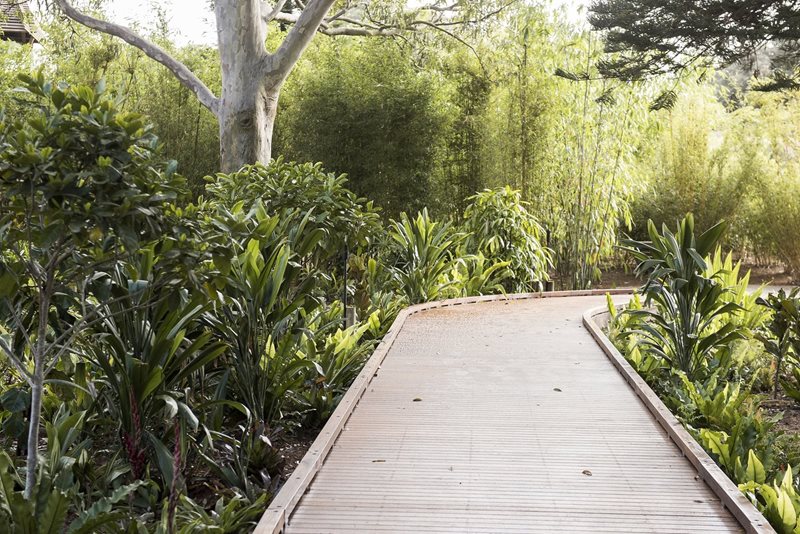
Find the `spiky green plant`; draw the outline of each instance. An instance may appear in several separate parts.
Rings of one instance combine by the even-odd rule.
[[[793,354],[796,358],[800,353],[800,290],[794,289],[791,293],[787,294],[784,289],[780,289],[778,293],[771,294],[764,298],[759,298],[757,302],[767,310],[771,311],[771,319],[757,332],[756,337],[763,343],[765,350],[775,358],[775,367],[773,397],[777,397],[780,383],[780,378],[784,362]]]
[[[392,230],[390,235],[395,243],[397,259],[392,271],[395,288],[405,295],[410,305],[434,300],[443,296],[456,284],[449,276],[455,262],[456,245],[464,239],[465,235],[453,231],[450,224],[437,222],[431,219],[426,208],[415,219],[411,219],[403,212],[399,221],[391,221]]]
[[[721,283],[716,273],[709,277],[704,274],[708,267],[706,259],[718,242],[725,228],[721,221],[699,236],[695,236],[693,215],[689,214],[677,226],[675,234],[664,225],[660,234],[651,220],[648,224],[649,241],[625,241],[626,248],[639,262],[635,273],[646,280],[641,291],[645,298],[645,305],[651,308],[626,312],[645,319],[634,332],[641,337],[643,347],[667,361],[672,367],[684,371],[691,380],[698,377],[708,365],[711,359],[734,340],[744,338],[744,327],[725,318],[742,310],[740,305],[724,297],[731,291]]]

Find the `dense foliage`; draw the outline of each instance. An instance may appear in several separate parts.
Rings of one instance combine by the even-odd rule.
[[[794,146],[800,127],[797,120],[800,104],[796,94],[777,95],[749,93],[744,100],[749,104],[729,114],[722,103],[709,100],[709,89],[687,88],[680,97],[651,152],[638,163],[644,178],[634,199],[632,209],[635,221],[651,219],[659,226],[665,223],[671,225],[688,210],[695,212],[695,223],[703,231],[722,219],[728,220],[729,230],[724,239],[741,257],[760,264],[783,262],[790,271],[798,270],[797,243],[795,225],[798,219],[797,186],[800,169]],[[633,233],[639,238],[645,238],[646,225],[641,225]]]
[[[62,358],[69,356],[81,331],[102,320],[105,301],[110,298],[112,270],[124,271],[125,263],[148,251],[165,253],[175,246],[165,225],[167,202],[175,200],[181,183],[174,179],[174,164],[161,171],[154,167],[155,138],[149,134],[141,116],[118,112],[100,85],[93,91],[85,86],[74,89],[46,83],[40,75],[37,79],[22,78],[36,112],[23,122],[0,116],[0,161],[3,253],[0,264],[2,315],[9,327],[2,347],[6,357],[31,388],[26,485],[26,498],[31,497],[36,476],[39,423],[45,379]],[[175,280],[165,271],[155,284],[168,285]],[[125,272],[113,281],[131,286]],[[141,293],[143,288],[135,285],[131,292]]]
[[[469,203],[464,212],[465,229],[469,232],[465,246],[468,253],[479,254],[492,262],[507,262],[509,275],[503,283],[505,288],[511,292],[538,291],[542,289],[542,283],[548,279],[548,272],[552,266],[551,251],[545,247],[546,233],[536,218],[529,212],[527,203],[521,200],[521,194],[508,186],[495,190],[484,190],[469,198]]]
[[[347,173],[350,190],[381,205],[384,221],[427,208],[435,218],[458,217],[476,191],[509,185],[520,192],[527,209],[549,233],[553,257],[552,278],[558,288],[588,288],[600,282],[607,267],[621,265],[614,247],[621,231],[645,238],[647,218],[670,225],[686,211],[694,211],[699,229],[706,229],[723,217],[732,225],[726,239],[739,255],[763,265],[784,264],[789,272],[800,270],[800,231],[778,232],[781,228],[800,229],[797,205],[779,201],[797,194],[798,92],[764,93],[749,90],[748,78],[760,63],[728,80],[725,73],[687,71],[683,80],[656,78],[635,85],[601,77],[605,63],[619,56],[604,54],[605,35],[586,31],[564,15],[535,6],[515,4],[470,29],[464,37],[471,49],[443,34],[421,34],[406,40],[366,38],[314,39],[282,91],[274,142],[275,154],[287,161],[318,161],[335,174]],[[103,77],[120,95],[122,109],[148,113],[167,156],[177,160],[194,196],[204,193],[204,177],[219,170],[218,129],[213,116],[170,73],[135,49],[106,36],[56,20],[44,20],[43,64],[49,77],[94,85]],[[175,46],[162,13],[157,13],[150,37],[193,69],[213,92],[219,92],[218,52],[209,46]],[[17,70],[30,67],[31,58],[20,45],[0,43],[0,68],[5,74],[2,87],[12,87]],[[18,114],[14,93],[5,92],[0,100]],[[273,49],[285,35],[277,29],[270,33],[268,47]],[[778,203],[783,207],[771,213],[763,207]]]
[[[415,211],[425,207],[434,187],[434,169],[441,156],[442,142],[448,131],[448,108],[433,73],[420,73],[405,57],[402,49],[384,42],[369,40],[361,43],[335,42],[320,48],[302,67],[303,71],[290,87],[277,127],[277,150],[291,159],[299,161],[323,161],[328,168],[347,173],[351,188],[360,195],[368,196],[395,217],[402,211]]]
[[[626,52],[621,57],[608,62],[604,69],[611,74],[627,79],[634,79],[667,71],[681,70],[697,60],[715,58],[727,64],[753,55],[767,43],[785,44],[791,47],[800,37],[797,21],[800,17],[800,5],[791,1],[740,2],[733,0],[717,0],[688,4],[683,1],[667,0],[598,0],[592,4],[589,20],[595,29],[607,30],[606,47],[609,51]],[[779,87],[796,86],[798,82],[791,80],[792,71],[788,78],[783,73]]]
[[[671,366],[684,372],[690,380],[703,375],[713,356],[734,340],[741,337],[741,326],[731,321],[730,317],[741,309],[738,304],[722,297],[729,290],[715,278],[718,273],[706,277],[706,259],[718,242],[725,225],[719,223],[695,238],[693,215],[689,215],[680,223],[675,234],[664,227],[660,235],[651,221],[649,226],[650,242],[631,242],[633,256],[640,261],[636,269],[637,275],[647,280],[641,292],[645,295],[644,305],[655,309],[631,310],[630,314],[642,319],[642,327],[636,332],[642,337],[645,350],[661,358]]]
[[[571,22],[563,13],[513,1],[490,18],[469,24],[456,40],[442,32],[391,38],[314,39],[284,87],[276,125],[275,160],[220,174],[217,121],[174,76],[139,52],[112,38],[47,19],[40,49],[0,41],[0,446],[0,530],[94,532],[249,531],[291,468],[290,448],[321,429],[402,307],[431,300],[497,293],[589,288],[632,266],[646,283],[622,313],[613,308],[609,334],[630,362],[781,532],[798,528],[800,490],[790,466],[800,467],[800,445],[794,432],[782,433],[777,409],[800,401],[800,295],[753,292],[738,260],[800,276],[800,93],[752,91],[757,81],[708,70],[632,83],[602,76],[628,56],[603,49],[625,44]],[[189,66],[216,94],[221,88],[218,51],[205,45],[176,46],[161,15],[150,37]],[[276,28],[266,43],[272,49],[286,34]],[[603,6],[649,3],[608,1]],[[718,41],[718,52],[735,43]]]
[[[101,84],[93,88],[50,83],[41,75],[22,78],[21,118],[0,120],[0,199],[3,209],[0,266],[0,426],[0,514],[14,532],[27,532],[26,518],[38,517],[36,527],[81,532],[119,531],[131,525],[165,533],[186,522],[234,531],[247,530],[282,481],[282,444],[320,427],[329,417],[375,345],[403,306],[446,297],[502,291],[506,277],[521,287],[534,287],[546,274],[549,252],[539,244],[540,223],[527,212],[518,192],[508,189],[480,192],[458,223],[436,221],[424,210],[414,218],[403,213],[385,229],[373,204],[347,190],[345,177],[325,173],[319,165],[272,162],[209,178],[205,197],[195,204],[174,162],[164,160],[148,123],[139,115],[125,112]],[[513,255],[512,251],[537,260],[535,271]],[[356,310],[346,325],[344,301]],[[472,254],[463,247],[468,235],[477,249]],[[511,245],[492,244],[495,232]],[[209,484],[221,495],[208,499]]]

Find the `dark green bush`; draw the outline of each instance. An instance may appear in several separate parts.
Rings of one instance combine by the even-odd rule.
[[[229,207],[241,202],[249,205],[256,201],[260,201],[268,213],[281,216],[284,220],[291,217],[297,222],[308,216],[307,227],[309,231],[320,229],[325,231],[320,243],[320,251],[324,256],[321,260],[329,259],[341,253],[346,246],[355,252],[370,246],[381,226],[378,211],[371,201],[358,197],[348,189],[346,177],[323,172],[320,164],[302,164],[285,162],[281,157],[268,165],[258,164],[247,166],[234,173],[216,175],[206,187],[210,198]]]
[[[277,119],[275,144],[277,153],[298,161],[321,161],[327,169],[347,174],[352,189],[359,195],[368,196],[384,209],[389,216],[397,217],[401,211],[414,212],[426,206],[431,198],[436,169],[450,121],[437,76],[422,72],[410,61],[404,50],[392,42],[368,39],[354,42],[336,41],[312,50],[315,59],[313,68],[306,70],[302,64],[287,86]]]

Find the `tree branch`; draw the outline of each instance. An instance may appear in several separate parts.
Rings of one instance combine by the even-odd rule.
[[[311,0],[302,11],[289,33],[274,54],[269,57],[266,69],[270,75],[276,75],[276,85],[282,84],[323,22],[335,0]]]
[[[395,37],[401,34],[401,30],[397,28],[372,28],[360,26],[346,26],[341,26],[320,28],[320,33],[330,36],[359,36],[382,37]]]
[[[190,69],[167,53],[163,48],[139,36],[127,27],[101,20],[85,14],[73,7],[68,0],[54,0],[67,17],[85,26],[100,32],[120,38],[143,52],[152,59],[162,64],[173,73],[183,85],[194,92],[201,103],[217,116],[219,102],[217,98],[211,91]]]
[[[423,6],[418,9],[421,11],[426,11],[445,12],[452,11],[458,8],[458,3],[453,3],[453,4],[441,6],[436,4],[426,5],[428,6]]]
[[[330,36],[385,36],[390,37],[399,35],[402,31],[398,28],[392,27],[380,27],[361,21],[342,17],[337,15],[329,19],[324,20],[318,28],[318,32]],[[296,24],[300,17],[296,14],[280,12],[272,20],[288,24]],[[332,21],[349,23],[335,26],[330,25]]]
[[[0,348],[6,355],[9,361],[12,365],[22,376],[28,385],[32,387],[33,383],[31,374],[25,368],[23,364],[15,355],[4,339],[0,338]]]
[[[458,36],[454,33],[436,24],[424,21],[415,21],[414,24],[426,26],[439,31],[447,35],[469,49],[476,58],[479,63],[482,70],[486,73],[486,70],[480,55],[474,47],[466,41]]]
[[[446,27],[451,27],[483,23],[520,0],[509,0],[496,8],[477,17],[470,19],[444,19],[445,14],[457,12],[460,8],[457,3],[440,5],[436,3],[420,7],[411,11],[410,15],[419,15],[424,12],[431,12],[436,15],[429,19],[424,17],[414,18],[400,25],[385,23],[372,19],[367,10],[366,18],[359,18],[354,10],[349,7],[345,7],[329,17],[323,17],[319,24],[317,31],[327,36],[365,36],[396,37],[400,36],[405,32],[414,33],[425,27],[442,32],[467,47],[480,59],[474,47]],[[291,13],[281,12],[274,13],[272,20],[286,24],[297,25],[306,13],[305,9],[301,12],[296,11]]]
[[[269,22],[275,19],[282,10],[286,4],[287,0],[279,0],[271,7],[268,2],[262,2],[261,6],[262,8],[262,15],[265,22]]]

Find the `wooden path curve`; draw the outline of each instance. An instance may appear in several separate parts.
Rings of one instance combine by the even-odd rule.
[[[257,528],[256,533],[475,532],[665,532],[676,533],[773,532],[764,519],[692,439],[601,334],[590,309],[604,306],[604,293],[586,292],[526,295],[464,299],[412,307],[401,314],[289,481],[276,496]]]

